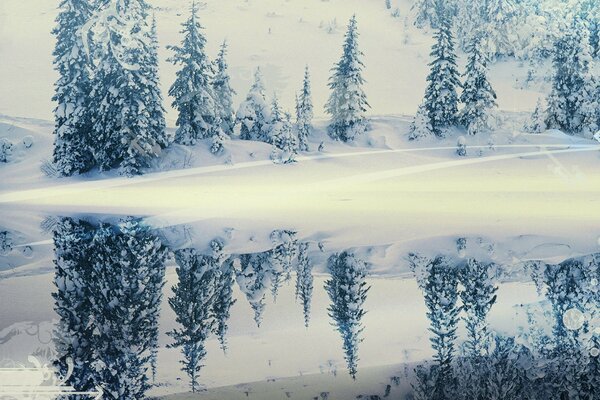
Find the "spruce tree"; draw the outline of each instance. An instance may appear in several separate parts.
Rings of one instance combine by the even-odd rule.
[[[492,281],[493,264],[488,264],[472,259],[468,259],[466,264],[460,272],[459,276],[463,289],[460,294],[465,314],[464,319],[467,331],[467,340],[465,344],[465,348],[468,356],[476,358],[488,355],[489,348],[491,341],[487,319],[489,312],[496,301],[496,294],[497,288]]]
[[[227,53],[227,43],[223,42],[216,60],[215,61],[216,70],[213,80],[213,86],[215,95],[215,99],[218,104],[218,106],[221,122],[221,126],[225,134],[230,135],[233,131],[235,123],[235,114],[233,108],[233,96],[237,93],[230,87],[230,78],[228,70],[228,64],[226,59]]]
[[[215,324],[213,331],[218,338],[222,351],[227,352],[227,342],[226,337],[228,329],[228,321],[230,317],[230,309],[236,301],[233,297],[233,286],[235,279],[235,275],[232,263],[230,262],[224,262],[217,277],[216,288],[216,293],[215,300],[213,304],[213,311],[215,319]]]
[[[427,310],[427,316],[430,322],[431,344],[434,351],[434,359],[436,366],[435,399],[453,399],[454,381],[452,364],[455,356],[455,343],[460,309],[457,305],[458,295],[458,280],[457,273],[454,268],[450,266],[447,259],[440,256],[431,261],[426,268],[427,274],[423,289]]]
[[[524,128],[527,132],[532,133],[542,133],[547,129],[546,124],[545,108],[541,98],[538,98],[535,109],[531,116],[529,121]]]
[[[69,359],[72,363],[72,372],[65,383],[80,391],[92,391],[99,382],[95,382],[95,375],[92,368],[92,364],[94,360],[93,319],[89,286],[92,282],[92,254],[90,250],[90,244],[92,240],[93,230],[87,223],[69,218],[61,218],[54,228],[53,237],[54,237],[55,265],[54,284],[56,291],[51,295],[54,299],[54,309],[59,318],[54,334],[54,341],[56,353],[54,365],[62,376],[67,376]]]
[[[269,124],[271,117],[268,106],[266,101],[264,84],[262,78],[261,68],[257,68],[254,75],[254,82],[244,102],[242,102],[236,114],[236,120],[241,124],[240,139],[245,140],[256,140],[270,143],[269,130]]]
[[[366,119],[364,115],[369,105],[362,87],[365,82],[362,76],[362,70],[364,66],[361,60],[363,54],[358,48],[358,34],[356,17],[354,15],[350,20],[345,37],[342,56],[332,69],[333,73],[329,81],[329,86],[331,93],[328,101],[325,106],[327,113],[332,117],[328,130],[330,136],[334,139],[346,142],[352,141],[356,136],[364,132],[367,128]]]
[[[177,128],[174,142],[186,145],[194,145],[198,140],[211,137],[214,132],[215,121],[220,109],[212,84],[213,74],[213,65],[205,52],[206,40],[199,20],[197,3],[193,1],[188,19],[182,25],[183,29],[179,32],[184,36],[180,46],[167,46],[175,54],[168,60],[181,67],[176,74],[176,79],[169,90],[169,94],[174,100],[172,105],[178,112],[178,117],[176,122]]]
[[[56,44],[54,52],[54,65],[59,77],[55,84],[55,93],[53,99],[57,104],[54,113],[55,120],[53,161],[59,173],[64,176],[85,172],[93,168],[94,162],[91,146],[91,131],[90,99],[89,95],[91,85],[90,78],[91,60],[85,49],[81,28],[86,24],[92,13],[92,8],[87,0],[62,0],[60,4],[60,11],[56,19],[57,25],[52,32],[56,37]]]
[[[557,40],[554,51],[554,76],[552,82],[552,90],[547,100],[548,105],[546,122],[548,127],[562,130],[570,134],[579,134],[590,137],[598,128],[600,104],[597,82],[590,69],[592,63],[587,32],[580,20],[575,19],[563,37]]]
[[[185,372],[190,380],[189,384],[192,392],[200,391],[199,375],[206,352],[205,342],[214,328],[215,322],[213,315],[214,304],[217,296],[217,286],[218,268],[215,264],[214,259],[209,256],[200,255],[193,249],[184,249],[176,252],[178,283],[172,288],[173,296],[169,299],[169,303],[176,315],[176,320],[178,327],[167,333],[174,339],[169,347],[180,347],[183,357],[181,370]]]
[[[311,134],[312,128],[313,109],[311,89],[309,67],[306,65],[302,89],[299,96],[297,97],[296,110],[296,121],[298,133],[299,145],[299,151],[308,151],[308,139]]]
[[[430,64],[431,69],[427,79],[427,85],[424,102],[434,134],[439,137],[444,136],[444,129],[455,125],[457,121],[457,109],[458,97],[455,89],[460,86],[459,77],[456,65],[456,58],[454,48],[454,41],[452,33],[452,19],[449,11],[445,8],[443,0],[436,0],[435,7],[439,22],[439,27],[434,35],[436,42],[433,46],[431,54],[432,60]]]
[[[419,107],[415,116],[411,124],[409,134],[409,140],[417,140],[424,137],[431,136],[433,133],[433,131],[427,110],[423,102]]]
[[[349,374],[354,379],[356,379],[358,358],[358,346],[362,341],[361,334],[363,330],[362,319],[366,312],[363,307],[369,288],[365,280],[367,273],[367,264],[349,252],[331,255],[328,261],[328,267],[331,277],[325,283],[325,288],[332,302],[328,309],[329,315],[333,320],[335,325],[343,340],[343,346]]]
[[[272,280],[272,268],[270,260],[271,256],[270,252],[264,252],[253,254],[241,254],[235,264],[236,280],[240,289],[245,295],[254,313],[254,319],[258,327],[261,326],[265,303],[266,292]]]
[[[470,135],[474,135],[490,128],[489,121],[489,114],[491,109],[496,106],[496,94],[492,88],[487,76],[487,57],[482,50],[482,36],[476,34],[469,48],[469,55],[464,78],[463,91],[460,97],[460,101],[464,106],[460,114],[460,121],[466,128]]]
[[[148,374],[158,337],[158,320],[162,296],[167,251],[158,238],[134,218],[126,218],[117,226],[103,224],[97,229],[92,245],[93,275],[89,285],[91,307],[95,325],[94,344],[95,360],[93,364],[97,382],[101,382],[106,399],[141,398],[150,387]]]
[[[98,105],[94,110],[93,117],[94,154],[101,171],[119,167],[121,174],[129,176],[139,174],[167,143],[167,137],[157,113],[161,113],[157,76],[154,61],[156,54],[148,19],[149,6],[142,0],[115,0],[111,7],[103,10],[95,22],[101,32],[98,36],[99,40],[96,44],[98,59],[92,82],[91,96]],[[114,14],[119,19],[119,24],[112,23]]]
[[[310,319],[310,313],[313,288],[313,284],[312,263],[308,256],[309,242],[304,242],[299,245],[298,261],[297,266],[296,289],[296,298],[302,302],[304,321],[305,327],[308,328]]]

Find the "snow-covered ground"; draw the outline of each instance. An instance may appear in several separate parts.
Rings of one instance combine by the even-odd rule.
[[[489,315],[492,329],[514,335],[524,324],[519,305],[541,301],[523,268],[523,260],[555,262],[600,251],[600,144],[552,130],[542,134],[526,134],[522,128],[538,97],[547,91],[547,65],[536,66],[534,82],[523,87],[529,65],[511,59],[501,60],[491,66],[490,80],[498,95],[498,127],[492,136],[467,138],[467,157],[456,156],[457,131],[445,138],[408,142],[408,128],[424,91],[431,34],[412,25],[411,0],[394,0],[401,17],[392,17],[383,0],[207,0],[200,11],[212,56],[227,38],[236,106],[250,87],[254,67],[262,67],[269,96],[275,92],[290,111],[306,64],[310,65],[317,122],[309,151],[300,155],[296,164],[274,165],[269,158],[271,147],[265,143],[229,140],[220,156],[209,153],[210,143],[201,142],[192,148],[174,145],[163,153],[147,174],[133,178],[118,177],[114,172],[66,178],[50,177],[44,167],[52,152],[52,85],[56,77],[50,61],[54,42],[50,35],[57,6],[56,0],[1,0],[0,13],[0,135],[15,144],[11,162],[0,165],[0,239],[11,244],[0,251],[0,358],[24,362],[31,353],[47,354],[54,315],[52,299],[52,217],[58,214],[110,221],[113,215],[141,215],[147,224],[159,230],[172,248],[193,247],[207,253],[211,239],[221,238],[229,255],[270,250],[274,229],[296,230],[298,239],[323,246],[323,253],[313,245],[316,275],[310,329],[303,327],[301,306],[295,303],[293,284],[282,288],[276,304],[269,298],[261,328],[256,328],[247,302],[237,286],[230,324],[228,355],[221,353],[216,339],[210,339],[200,382],[211,390],[197,396],[181,395],[169,398],[313,398],[330,390],[330,399],[343,399],[370,394],[382,394],[392,375],[402,377],[392,393],[405,393],[414,364],[431,357],[422,293],[410,273],[406,254],[416,251],[426,255],[456,254],[456,239],[468,237],[466,255],[503,264],[498,303]],[[339,56],[346,22],[354,12],[358,19],[372,129],[352,145],[330,141],[325,133],[324,105],[330,68]],[[327,314],[328,297],[324,290],[327,254],[349,248],[370,263],[369,292],[357,382],[347,376],[339,337]],[[188,0],[153,0],[157,13],[163,93],[175,78],[175,68],[166,62],[169,53],[164,46],[179,42],[179,25],[187,14]],[[187,381],[178,364],[179,350],[166,348],[166,332],[175,326],[173,311],[166,304],[162,307],[158,384],[149,394],[158,396],[187,391]],[[172,264],[167,271],[166,297],[177,278]],[[169,130],[173,131],[175,113],[167,106]]]

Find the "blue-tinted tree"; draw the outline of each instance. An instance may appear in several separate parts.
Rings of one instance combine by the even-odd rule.
[[[85,49],[81,28],[85,25],[91,15],[92,5],[87,0],[62,0],[60,4],[60,11],[56,19],[57,25],[52,32],[56,37],[56,43],[54,51],[54,65],[59,77],[55,84],[55,93],[53,99],[57,104],[54,113],[55,120],[53,161],[59,173],[64,176],[85,172],[93,168],[94,162],[91,146],[90,128],[91,124],[90,105],[90,76],[91,60]]]
[[[56,353],[54,364],[62,376],[67,376],[69,360],[72,364],[72,372],[65,384],[70,385],[78,391],[92,391],[97,385],[92,367],[94,359],[93,319],[89,286],[92,282],[93,271],[91,267],[93,255],[89,248],[93,237],[93,227],[85,222],[68,218],[61,218],[54,228],[55,269],[54,282],[56,290],[52,295],[54,299],[54,309],[59,318],[54,334],[54,341]]]
[[[347,252],[331,255],[328,261],[328,267],[331,277],[325,283],[325,288],[331,300],[331,304],[328,308],[329,315],[332,319],[334,325],[342,337],[346,363],[350,375],[354,380],[357,374],[358,352],[358,346],[363,340],[361,336],[363,330],[362,319],[366,312],[364,306],[369,288],[366,283],[367,269],[367,264],[352,254]]]
[[[598,87],[590,69],[592,61],[590,54],[588,35],[583,23],[576,19],[562,37],[556,41],[554,52],[554,74],[552,82],[552,90],[547,100],[547,122],[548,127],[562,130],[571,134],[591,135],[598,129],[600,104],[598,97]]]
[[[354,15],[350,20],[345,37],[342,56],[332,69],[332,75],[329,80],[329,86],[331,93],[328,101],[325,106],[327,112],[331,117],[331,121],[327,131],[332,138],[346,142],[351,141],[358,135],[364,132],[367,128],[366,119],[364,115],[369,105],[362,87],[365,81],[362,76],[363,63],[361,59],[363,54],[358,47],[358,34],[356,17]]]
[[[245,295],[253,310],[254,314],[254,319],[257,325],[260,326],[264,310],[266,293],[271,283],[272,275],[271,256],[270,252],[252,254],[242,254],[234,263],[236,276],[236,280],[241,290]]]
[[[181,370],[188,375],[190,388],[193,393],[200,390],[199,375],[206,352],[205,342],[215,327],[215,320],[213,314],[214,307],[217,296],[217,280],[219,273],[218,266],[212,257],[198,254],[195,249],[184,249],[176,252],[178,283],[172,288],[173,296],[169,298],[169,303],[176,315],[176,321],[179,326],[168,333],[174,341],[168,347],[180,348],[183,357]]]
[[[464,106],[460,113],[460,121],[466,128],[470,135],[474,135],[479,132],[490,130],[489,118],[491,109],[496,106],[496,93],[492,88],[487,76],[487,57],[482,48],[482,35],[476,35],[469,47],[469,57],[464,75],[463,91],[460,97],[460,101]]]
[[[150,386],[148,373],[152,360],[154,348],[157,344],[158,320],[162,298],[167,251],[158,238],[135,218],[126,218],[118,226],[103,224],[97,230],[91,247],[93,275],[88,285],[90,291],[89,296],[94,324],[94,373],[96,380],[104,390],[104,397],[108,399],[142,399]]]
[[[233,131],[235,123],[235,114],[233,108],[233,96],[237,93],[230,87],[230,78],[228,68],[228,64],[226,59],[227,53],[227,43],[223,42],[218,55],[215,61],[216,70],[213,80],[213,85],[215,97],[218,106],[221,122],[221,126],[224,132],[229,136]]]
[[[152,38],[151,27],[149,23],[149,5],[142,0],[114,0],[103,7],[95,15],[92,21],[96,27],[94,49],[97,57],[92,82],[91,97],[96,105],[92,117],[92,130],[95,160],[102,171],[119,167],[121,174],[129,176],[141,173],[142,169],[148,165],[150,160],[158,155],[161,148],[168,146],[168,140],[157,113],[161,113],[160,104],[160,96],[155,65],[156,55],[156,45]]]
[[[435,0],[435,9],[438,16],[439,26],[434,35],[435,41],[431,54],[430,72],[427,78],[427,85],[425,93],[424,104],[434,134],[440,137],[444,135],[444,129],[457,124],[458,98],[455,88],[460,87],[459,76],[456,65],[456,57],[454,47],[454,39],[452,33],[452,18],[443,0]]]
[[[312,128],[313,109],[310,76],[308,66],[306,66],[302,88],[300,94],[296,99],[296,121],[298,133],[298,146],[300,151],[308,151],[308,138],[311,136]]]
[[[296,280],[296,298],[302,302],[304,321],[305,327],[309,327],[311,303],[313,291],[313,284],[312,263],[308,255],[309,242],[304,242],[299,245],[298,250],[297,275]]]
[[[254,82],[249,91],[244,102],[241,103],[236,115],[236,121],[240,123],[240,139],[245,140],[256,140],[270,143],[271,139],[269,135],[269,124],[271,120],[270,111],[266,101],[264,85],[260,68],[257,68],[254,75]]]
[[[178,127],[175,137],[175,142],[186,145],[193,145],[200,139],[212,137],[215,131],[216,117],[220,115],[221,110],[213,88],[213,65],[205,52],[206,39],[203,33],[203,28],[199,22],[197,2],[193,1],[188,19],[182,24],[183,28],[180,33],[184,36],[180,46],[171,46],[167,47],[175,53],[169,60],[180,67],[176,74],[176,79],[169,90],[169,94],[174,100],[172,105],[178,112],[178,117],[176,123]]]
[[[460,308],[457,304],[458,296],[458,281],[457,270],[451,265],[445,257],[438,256],[426,266],[426,278],[423,289],[428,318],[430,322],[431,344],[434,351],[434,360],[436,364],[436,378],[433,399],[450,399],[454,397],[455,381],[452,364],[455,356],[456,331],[458,326]]]

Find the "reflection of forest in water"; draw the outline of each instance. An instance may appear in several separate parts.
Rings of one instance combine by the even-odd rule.
[[[56,364],[64,374],[70,365],[74,370],[67,383],[82,391],[91,390],[100,385],[108,399],[141,399],[153,383],[157,361],[160,310],[164,299],[176,314],[176,328],[168,332],[171,346],[181,350],[181,367],[188,377],[190,388],[195,391],[201,389],[202,369],[206,354],[205,341],[213,335],[218,338],[223,351],[227,351],[228,320],[234,303],[233,288],[237,284],[252,308],[256,325],[260,326],[267,296],[276,298],[282,283],[295,279],[295,295],[303,314],[305,326],[309,327],[313,286],[313,252],[324,252],[320,243],[299,240],[293,231],[275,230],[270,237],[276,245],[268,251],[250,254],[227,254],[222,239],[212,239],[209,252],[191,248],[171,249],[160,231],[150,230],[136,218],[128,217],[116,223],[96,223],[70,218],[56,219],[53,229],[55,249],[55,309],[60,318],[56,331]],[[514,337],[491,331],[487,320],[488,314],[495,304],[501,266],[487,260],[443,254],[433,257],[412,253],[407,256],[425,300],[433,358],[419,365],[409,374],[412,390],[407,397],[420,399],[594,399],[600,386],[600,342],[599,303],[600,253],[569,259],[559,264],[527,262],[527,271],[547,300],[553,323],[548,330],[534,312],[529,313],[528,326]],[[364,303],[370,291],[366,280],[370,265],[351,250],[330,254],[326,262],[329,275],[324,285],[330,300],[328,311],[333,327],[339,332],[349,374],[354,378],[358,372],[359,349],[363,336]],[[165,266],[173,257],[178,279],[167,300],[162,298],[165,281]],[[394,377],[382,396],[393,398]],[[458,239],[456,253],[460,254],[466,239]],[[457,332],[460,325],[466,334],[459,340]]]

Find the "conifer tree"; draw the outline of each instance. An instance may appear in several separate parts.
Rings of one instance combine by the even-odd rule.
[[[271,282],[272,277],[270,255],[270,252],[252,254],[241,254],[235,265],[236,280],[241,290],[245,295],[250,305],[254,312],[254,320],[259,328],[262,321],[262,316],[264,311],[266,292]]]
[[[458,295],[458,279],[456,271],[448,263],[447,259],[440,256],[431,261],[426,267],[427,273],[425,284],[423,289],[427,310],[427,316],[430,322],[431,344],[434,351],[434,359],[436,366],[435,399],[453,399],[454,381],[452,364],[455,354],[456,333],[460,309],[457,305]]]
[[[492,88],[487,76],[487,57],[482,50],[482,36],[476,34],[469,48],[469,55],[464,78],[463,91],[460,97],[461,103],[465,104],[460,114],[460,122],[466,127],[469,134],[474,135],[490,128],[489,119],[489,114],[491,109],[496,106],[496,94]]]
[[[309,67],[306,65],[302,89],[296,100],[296,119],[299,143],[299,151],[308,151],[308,137],[310,136],[312,129],[313,107],[311,89]]]
[[[176,269],[179,281],[172,289],[174,295],[169,299],[169,303],[176,315],[176,321],[179,326],[168,333],[174,339],[169,347],[180,347],[183,357],[181,369],[189,376],[191,392],[197,392],[200,388],[198,380],[203,361],[206,355],[205,342],[214,328],[215,321],[213,317],[213,310],[216,297],[218,269],[211,257],[197,254],[194,249],[184,249],[176,252],[176,260],[178,265]]]
[[[540,133],[544,132],[547,128],[546,123],[545,109],[541,98],[538,98],[534,112],[533,112],[529,121],[524,128],[527,132],[532,133]]]
[[[497,287],[493,284],[491,275],[493,264],[488,264],[472,259],[468,259],[466,264],[460,272],[459,276],[463,289],[460,294],[465,314],[464,320],[466,325],[467,333],[467,339],[465,346],[468,356],[477,358],[488,355],[488,351],[490,343],[490,337],[487,318],[489,312],[496,301],[496,295]]]
[[[269,130],[269,124],[271,117],[266,101],[264,84],[262,78],[262,72],[257,67],[254,77],[254,82],[244,102],[242,102],[236,114],[236,120],[241,124],[240,139],[245,140],[256,140],[270,143]]]
[[[454,49],[454,41],[452,33],[452,19],[450,13],[446,8],[443,0],[435,0],[435,7],[439,22],[439,27],[434,35],[436,42],[433,46],[431,54],[432,60],[430,64],[431,69],[427,79],[427,85],[424,102],[434,134],[439,137],[444,136],[444,129],[457,124],[457,109],[458,97],[455,89],[460,86],[459,77],[456,65],[456,57]]]
[[[423,102],[419,107],[410,127],[409,140],[417,140],[421,138],[433,135],[433,131],[427,110]]]
[[[60,11],[56,20],[57,24],[52,33],[56,36],[56,44],[54,52],[54,66],[60,77],[55,84],[55,93],[53,99],[57,104],[54,113],[55,120],[53,161],[60,174],[64,176],[85,172],[93,168],[94,162],[91,146],[90,130],[91,126],[90,101],[89,95],[91,86],[90,77],[91,60],[85,50],[81,29],[86,24],[92,13],[92,8],[87,0],[62,0],[60,4]]]
[[[365,82],[362,76],[362,70],[364,66],[361,60],[363,54],[358,48],[358,34],[356,17],[354,15],[350,20],[345,37],[342,56],[332,69],[333,73],[329,81],[329,86],[331,93],[328,101],[325,106],[327,112],[331,117],[331,121],[327,131],[332,138],[346,142],[352,141],[358,135],[364,132],[367,127],[366,120],[364,113],[369,105],[362,87]]]
[[[97,384],[92,367],[94,359],[93,326],[92,322],[93,318],[90,295],[88,287],[92,280],[90,244],[92,240],[93,229],[83,221],[78,221],[71,218],[61,218],[54,228],[55,265],[54,284],[56,291],[51,295],[54,299],[54,309],[59,318],[54,334],[54,341],[56,352],[55,366],[62,376],[67,376],[69,359],[72,363],[72,372],[65,383],[80,391],[92,391]]]
[[[598,89],[597,82],[590,69],[592,61],[590,54],[589,43],[586,30],[581,22],[576,18],[563,37],[557,40],[554,51],[554,75],[552,83],[552,90],[547,100],[548,105],[546,122],[548,127],[562,130],[571,134],[579,134],[590,137],[598,128],[598,121],[600,113],[600,100],[598,100]]]
[[[128,217],[117,227],[103,223],[97,230],[92,244],[93,276],[88,286],[90,290],[89,295],[95,328],[94,343],[95,360],[93,364],[97,382],[101,382],[106,399],[143,398],[150,386],[148,374],[154,348],[157,344],[158,320],[162,298],[167,251],[158,238],[140,224],[137,219]]]
[[[227,53],[227,43],[224,41],[221,47],[215,63],[216,67],[215,75],[213,79],[213,84],[216,102],[217,102],[221,121],[221,126],[225,134],[230,135],[233,131],[235,123],[235,114],[233,108],[233,96],[237,93],[230,87],[230,78],[228,70],[228,64],[226,59]]]
[[[228,329],[228,321],[230,317],[230,309],[236,301],[233,297],[233,286],[235,279],[235,275],[232,263],[230,262],[224,262],[222,265],[217,277],[216,288],[216,296],[213,305],[213,311],[216,322],[213,331],[217,336],[223,352],[227,352],[227,342],[226,337]]]
[[[328,309],[329,315],[333,320],[335,325],[343,340],[343,346],[349,374],[354,380],[357,376],[358,346],[362,341],[361,334],[363,330],[362,319],[366,312],[363,307],[369,288],[365,280],[367,272],[367,264],[349,252],[331,255],[328,261],[328,268],[332,277],[325,282],[325,288],[332,302]]]
[[[298,261],[297,266],[296,289],[296,298],[299,298],[302,303],[305,327],[309,327],[311,303],[313,290],[313,284],[312,263],[308,256],[309,242],[304,242],[299,245]]]
[[[94,154],[101,171],[119,167],[121,174],[129,176],[141,173],[141,169],[167,145],[167,137],[157,114],[162,112],[160,102],[156,71],[153,60],[156,56],[148,19],[149,6],[142,0],[115,0],[104,8],[97,14],[94,21],[100,31],[96,45],[98,58],[93,77],[91,96],[98,105],[94,110],[93,116]]]
[[[193,145],[200,139],[210,138],[214,131],[215,120],[220,109],[213,87],[213,66],[205,51],[206,39],[203,33],[203,28],[199,21],[197,2],[193,1],[188,19],[182,25],[183,29],[179,32],[184,36],[181,45],[167,47],[175,53],[169,60],[174,64],[180,66],[176,79],[169,90],[169,95],[174,99],[172,106],[179,112],[176,124],[178,128],[175,137],[175,142],[186,145]]]

